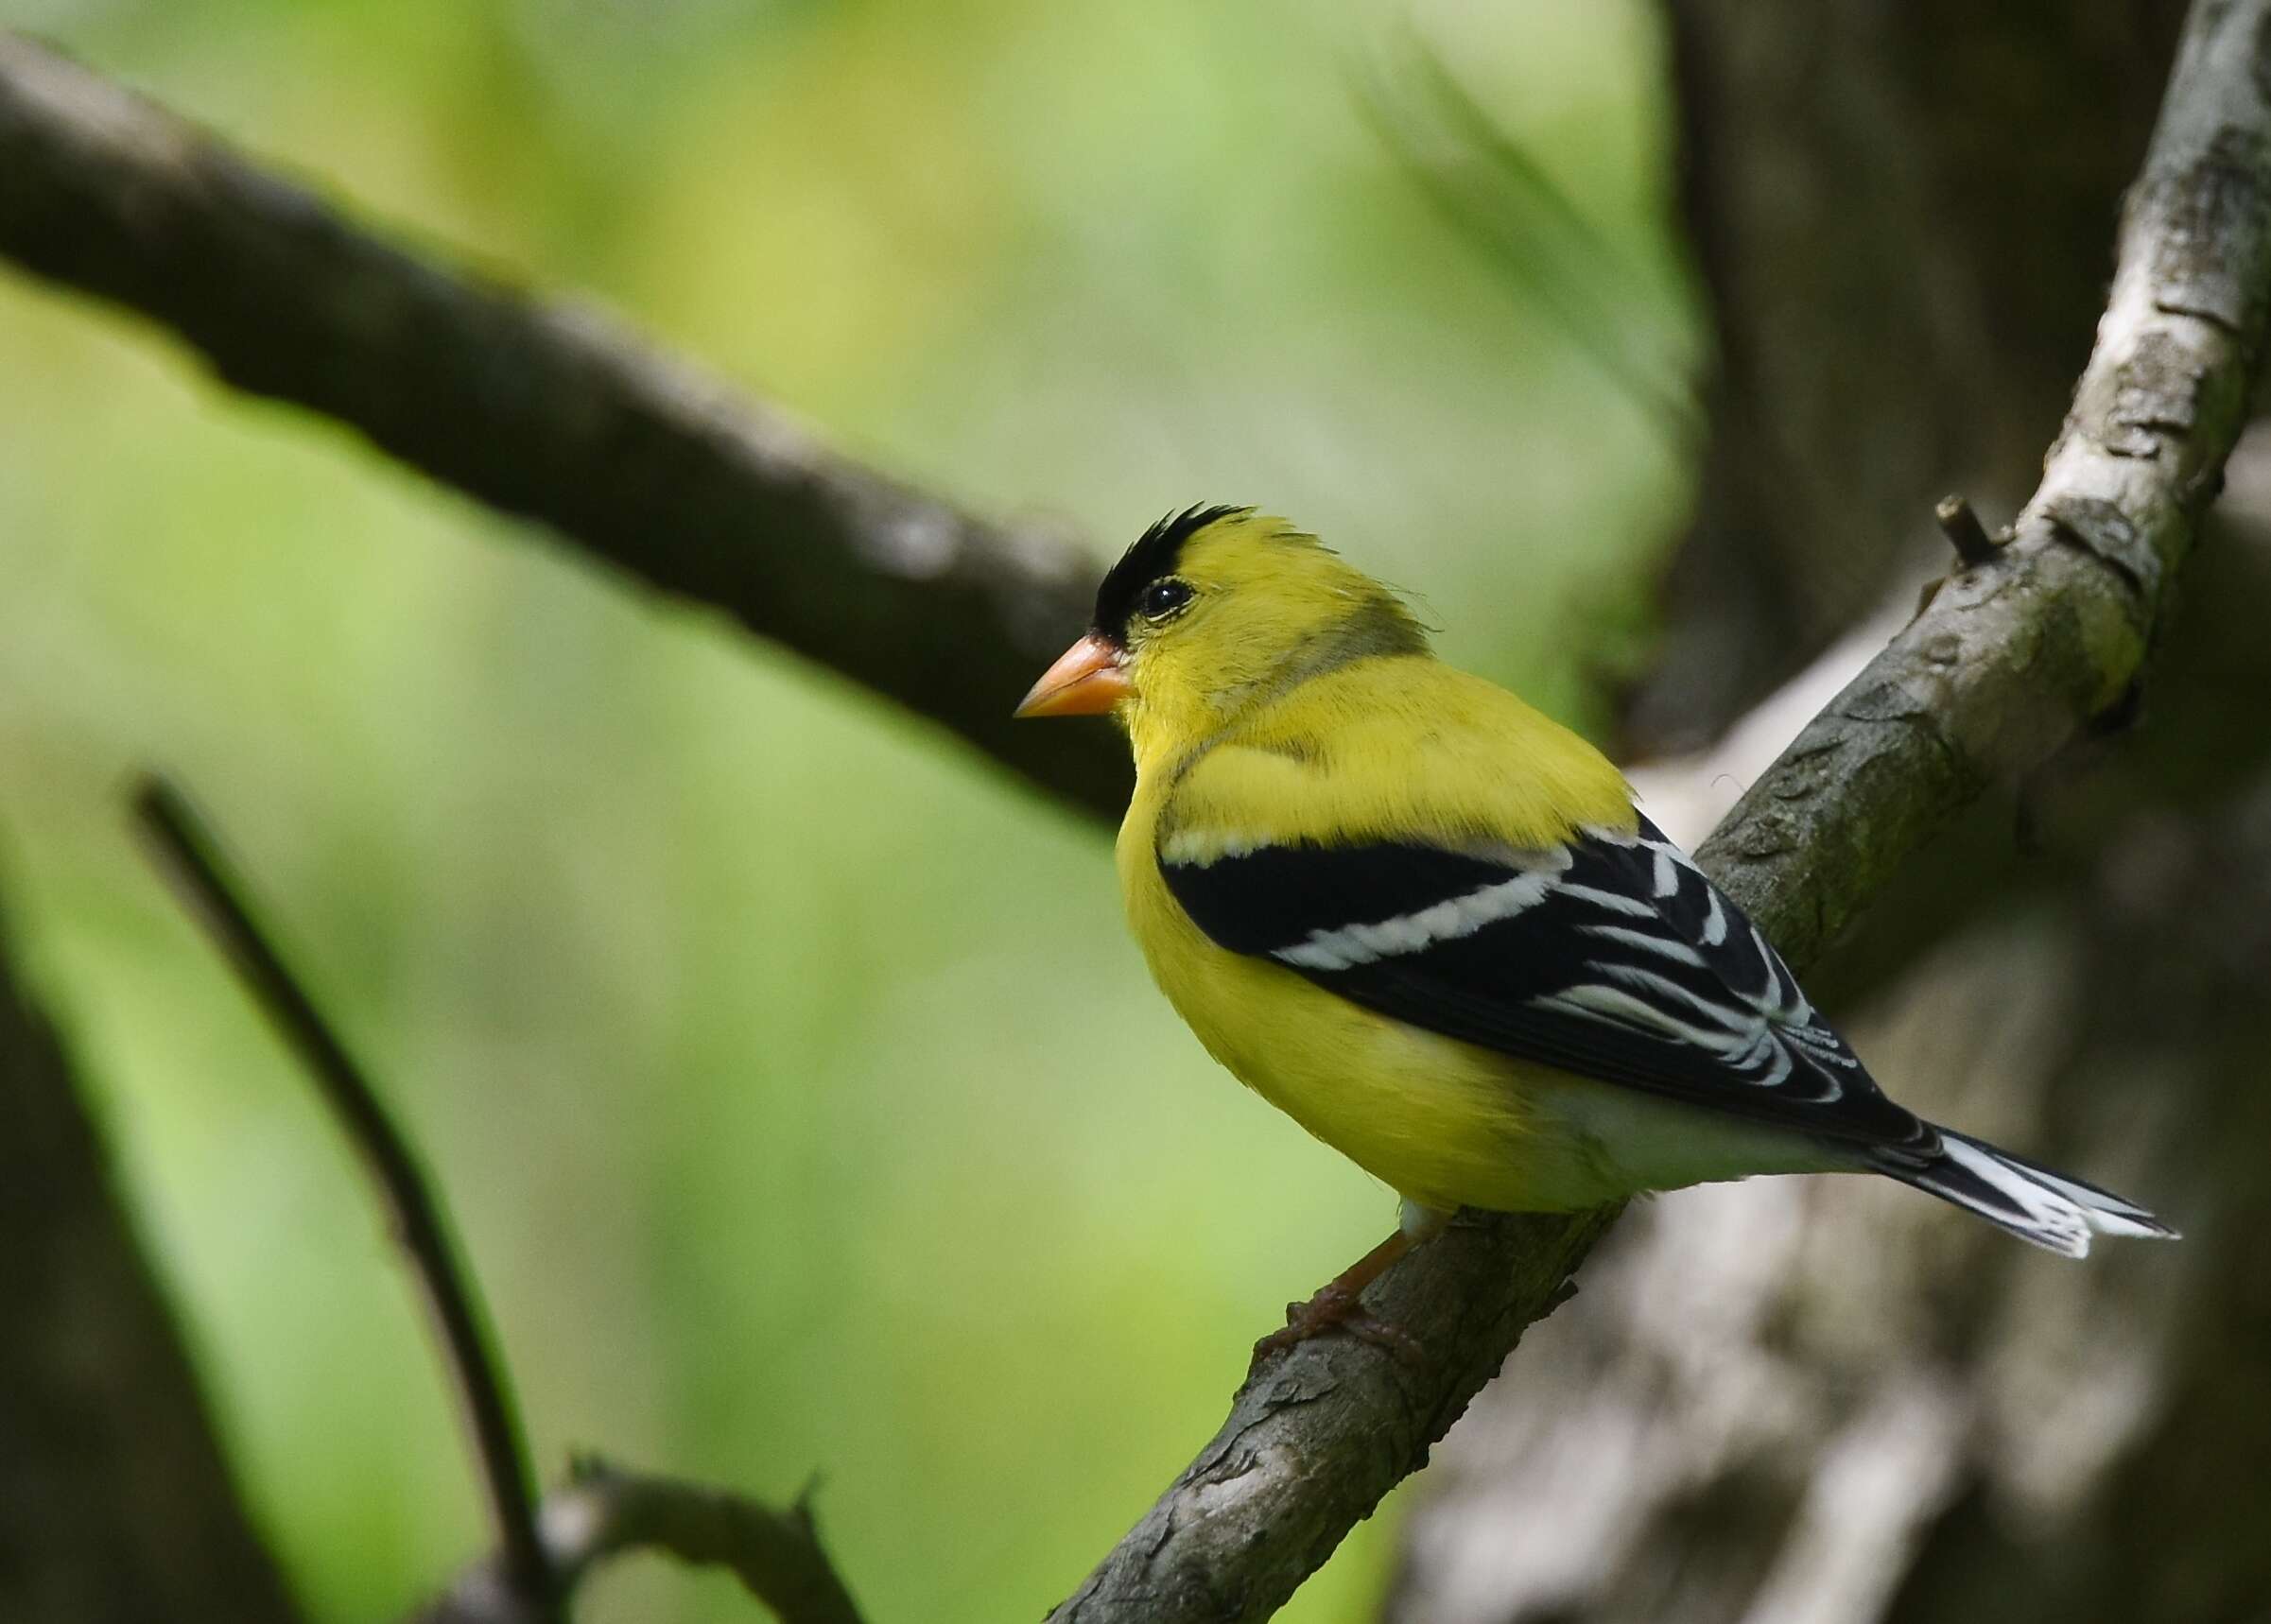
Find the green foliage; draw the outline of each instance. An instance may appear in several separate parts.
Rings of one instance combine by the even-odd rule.
[[[1252,1338],[1390,1222],[1391,1199],[1227,1082],[1153,993],[1120,924],[1105,841],[905,718],[683,608],[650,600],[296,415],[227,398],[147,332],[11,279],[0,307],[0,807],[50,992],[95,1079],[146,1230],[170,1273],[255,1505],[319,1617],[384,1617],[474,1552],[482,1529],[446,1396],[358,1177],[302,1083],[126,841],[120,788],[135,764],[165,765],[205,803],[442,1176],[484,1279],[547,1471],[574,1445],[783,1497],[818,1471],[824,1531],[878,1620],[1032,1616],[1074,1583],[1218,1420]],[[598,295],[847,447],[987,510],[1057,512],[1107,544],[1188,500],[1254,501],[1286,511],[1432,606],[1451,652],[1581,719],[1603,638],[1631,636],[1680,495],[1680,456],[1647,412],[1445,224],[1367,125],[1353,87],[1389,11],[1256,5],[523,0],[45,0],[19,18],[435,249]],[[1541,0],[1444,37],[1474,90],[1636,266],[1634,321],[1684,331],[1662,239],[1653,47],[1635,8]],[[746,1618],[722,1583],[642,1569],[601,1583],[590,1617]],[[1376,1525],[1350,1545],[1287,1616],[1361,1616],[1385,1551]]]

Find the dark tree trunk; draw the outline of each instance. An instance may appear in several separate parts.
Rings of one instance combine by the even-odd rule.
[[[160,1620],[227,1620],[231,1624],[291,1624],[300,1616],[244,1512],[167,1307],[113,1189],[104,1157],[58,1039],[17,981],[0,929],[0,1245],[5,1247],[5,1332],[0,1334],[0,1619],[80,1624],[148,1624]]]
[[[1668,9],[1681,137],[1680,207],[1708,292],[1719,359],[1693,525],[1663,579],[1666,635],[1654,668],[1626,697],[1628,745],[1640,754],[1695,748],[1823,649],[1934,545],[1931,506],[1950,490],[1968,492],[1995,524],[2032,489],[2103,310],[2119,189],[2137,172],[2184,9],[2166,0],[2019,0],[1986,7],[1957,0],[1671,0]]]

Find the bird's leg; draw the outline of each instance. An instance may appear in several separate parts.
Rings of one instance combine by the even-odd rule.
[[[1305,1303],[1288,1304],[1286,1327],[1257,1341],[1249,1372],[1257,1369],[1273,1356],[1336,1328],[1408,1357],[1418,1354],[1418,1346],[1409,1334],[1374,1317],[1361,1305],[1361,1293],[1368,1285],[1414,1246],[1414,1236],[1399,1229],[1319,1289]]]
[[[1440,1232],[1449,1216],[1407,1203],[1403,1222],[1396,1232],[1319,1289],[1305,1303],[1288,1304],[1286,1327],[1256,1342],[1250,1373],[1275,1354],[1329,1330],[1339,1329],[1408,1358],[1419,1356],[1422,1349],[1409,1332],[1376,1318],[1361,1306],[1361,1293],[1371,1283],[1416,1245]]]

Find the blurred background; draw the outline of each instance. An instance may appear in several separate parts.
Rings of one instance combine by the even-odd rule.
[[[875,1617],[952,1621],[1036,1615],[1065,1593],[1212,1429],[1253,1339],[1392,1221],[1393,1199],[1220,1075],[1152,988],[1121,924],[1106,834],[828,676],[610,579],[305,416],[229,397],[160,335],[12,278],[0,306],[0,801],[16,930],[85,1073],[256,1512],[314,1617],[386,1617],[477,1551],[484,1524],[425,1331],[357,1172],[300,1079],[127,838],[119,793],[137,765],[165,764],[202,800],[437,1166],[486,1286],[546,1471],[576,1444],[785,1499],[817,1473],[825,1534]],[[0,17],[35,29],[426,249],[590,295],[851,451],[985,511],[1042,514],[1115,550],[1162,510],[1199,499],[1267,503],[1431,601],[1458,655],[1597,725],[1587,666],[1631,635],[1684,498],[1685,455],[1559,325],[1445,221],[1367,120],[1365,88],[1400,47],[1397,9],[1184,4],[1070,10],[1044,0],[876,3],[203,0],[63,5],[0,0]],[[1693,343],[1669,244],[1659,42],[1644,6],[1555,3],[1436,22],[1611,241],[1667,386]],[[592,1616],[698,1620],[749,1615],[728,1581],[632,1567],[603,1582]],[[1359,1616],[1382,1586],[1389,1518],[1370,1525],[1306,1592],[1294,1617]]]
[[[311,1619],[395,1615],[481,1548],[484,1524],[437,1363],[356,1170],[300,1079],[126,836],[121,786],[144,765],[176,772],[220,824],[312,980],[430,1154],[480,1272],[546,1473],[578,1446],[786,1500],[812,1478],[830,1547],[876,1619],[1034,1617],[1062,1597],[1212,1430],[1255,1336],[1385,1230],[1393,1198],[1228,1082],[1152,991],[1122,928],[1104,832],[880,701],[409,475],[327,422],[224,393],[161,334],[12,275],[0,308],[0,862],[20,958],[75,1059],[257,1522]],[[296,176],[418,250],[592,299],[848,452],[980,512],[1040,519],[1109,553],[1168,508],[1250,501],[1292,516],[1430,607],[1448,652],[1658,770],[1692,838],[1804,713],[1737,759],[1708,753],[1728,725],[1927,573],[1930,500],[1961,485],[1997,520],[2025,492],[2081,360],[2175,27],[2174,6],[1876,9],[1700,0],[1056,5],[1043,0],[0,0],[0,23],[31,29]],[[2070,1274],[1902,1197],[1816,1183],[1679,1196],[1627,1226],[1586,1297],[1520,1355],[1577,1387],[1500,1396],[1300,1593],[1291,1619],[1966,1616],[1915,1557],[1945,1527],[1974,1598],[2033,1574],[2041,1616],[2119,1589],[2080,1555],[2125,1504],[2184,1505],[2166,1480],[2118,1478],[2169,1416],[2207,1415],[2234,1462],[2263,1441],[2221,1400],[2263,1369],[2262,1303],[2201,1322],[2211,1371],[2148,1338],[2099,1380],[1997,1362],[2000,1340],[2172,1323],[2230,1287],[2215,1237],[2264,1201],[2238,1170],[2185,1223],[2188,1272]],[[2014,786],[1843,958],[1829,998],[1905,1099],[2161,1201],[2198,1146],[2130,1097],[2070,1017],[2121,965],[2159,955],[2207,831],[2240,818],[2261,754],[2193,719],[2027,790],[2035,844],[2018,856]],[[2242,613],[2264,573],[2244,462],[2218,566],[2230,633],[2170,679],[2236,695],[2263,676]],[[631,1564],[589,1593],[596,1620],[749,1617],[727,1581]],[[2189,1121],[2265,1034],[2214,1024],[2236,999],[2153,1042]],[[2256,985],[2261,940],[2210,932],[2169,961],[2183,989]],[[1821,1544],[1851,1458],[1881,1466],[1871,1549]],[[2013,1487],[1992,1422],[2089,1438]],[[2233,1542],[2188,1579],[2207,1618],[2264,1576]],[[2169,879],[2141,904],[2118,886],[2144,840]]]

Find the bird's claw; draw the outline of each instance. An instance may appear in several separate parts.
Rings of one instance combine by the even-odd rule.
[[[1406,1330],[1378,1318],[1363,1307],[1359,1294],[1331,1283],[1307,1301],[1287,1304],[1287,1326],[1256,1341],[1248,1376],[1256,1375],[1271,1358],[1327,1331],[1341,1330],[1371,1345],[1381,1348],[1407,1363],[1418,1363],[1424,1356],[1421,1344]]]

